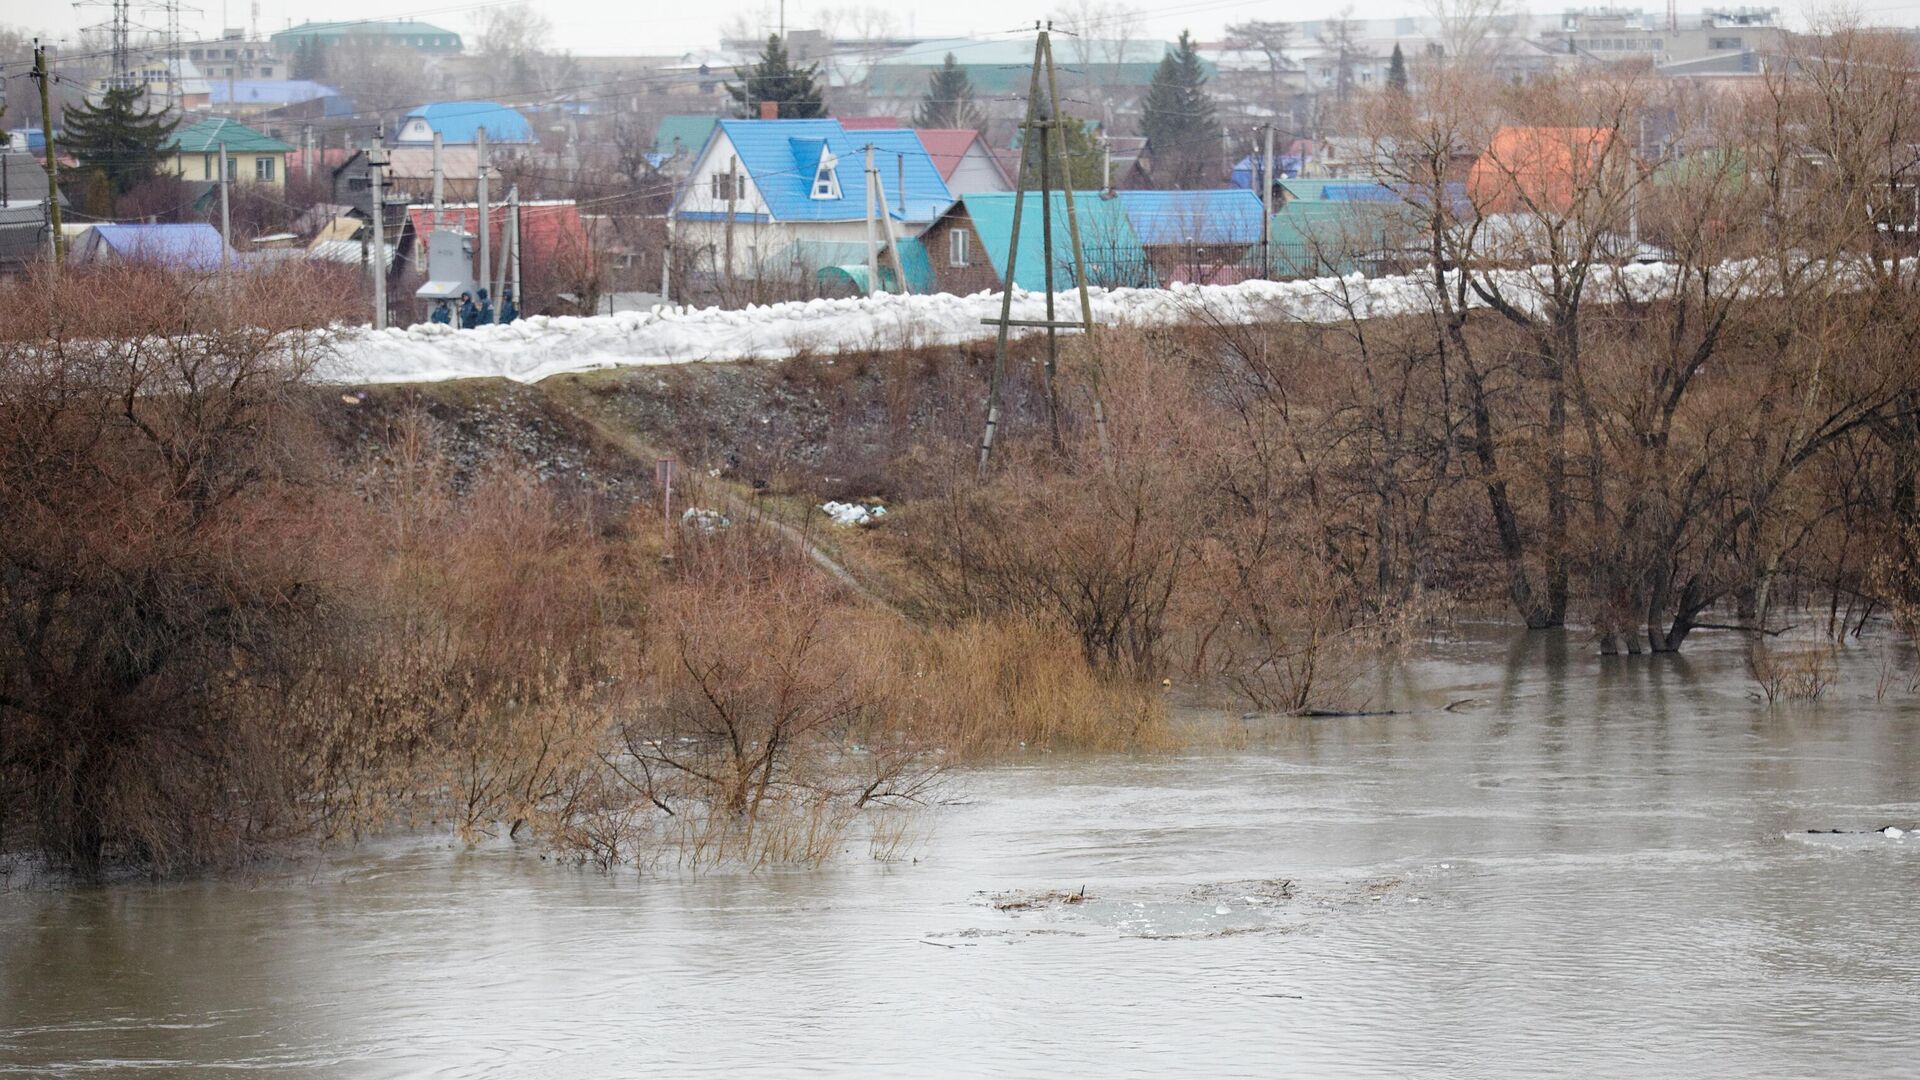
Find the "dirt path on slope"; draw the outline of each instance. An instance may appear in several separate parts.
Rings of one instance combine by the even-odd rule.
[[[754,521],[769,527],[800,549],[818,568],[863,599],[896,614],[901,614],[892,603],[862,582],[830,553],[803,530],[766,512],[732,489],[732,485],[708,478],[701,481],[719,501],[722,512],[735,521]],[[544,391],[564,404],[610,444],[640,462],[653,462],[666,455],[641,440],[635,433],[607,420],[585,400],[586,395],[537,384]]]

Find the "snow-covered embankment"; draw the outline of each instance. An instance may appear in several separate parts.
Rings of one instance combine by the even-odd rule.
[[[1000,315],[1001,295],[984,292],[968,296],[883,294],[871,297],[790,302],[733,310],[672,307],[594,317],[531,317],[509,325],[462,330],[430,324],[384,330],[338,330],[331,339],[332,354],[317,373],[323,380],[346,384],[410,382],[498,376],[529,383],[556,374],[611,367],[786,358],[804,350],[821,353],[955,343],[989,337],[996,331],[983,321]],[[1249,281],[1231,285],[1091,290],[1094,319],[1100,325],[1156,326],[1207,320],[1241,324],[1288,320],[1322,322],[1428,311],[1433,283],[1423,276],[1367,278],[1356,276],[1283,282]],[[1033,320],[1045,316],[1045,294],[1015,292],[1013,318]],[[1668,274],[1662,267],[1622,267],[1639,288],[1656,287]],[[1079,306],[1075,293],[1056,296],[1056,318],[1071,318]],[[1524,293],[1530,272],[1515,272]]]

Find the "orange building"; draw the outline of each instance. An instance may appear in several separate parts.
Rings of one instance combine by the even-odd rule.
[[[1475,161],[1469,173],[1468,192],[1481,213],[1542,212],[1561,213],[1571,208],[1579,191],[1591,184],[1618,144],[1615,131],[1604,128],[1572,127],[1502,127],[1495,132],[1487,148]]]

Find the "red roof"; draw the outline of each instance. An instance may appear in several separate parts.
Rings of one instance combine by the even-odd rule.
[[[836,118],[844,130],[878,130],[899,129],[907,126],[896,116],[867,116],[865,117],[844,117]]]
[[[314,152],[316,171],[337,169],[355,152],[345,148],[322,148]],[[286,170],[290,175],[302,171],[307,151],[295,150],[286,156]]]
[[[524,259],[542,261],[585,258],[589,250],[585,226],[576,203],[570,200],[522,202],[520,211]],[[443,227],[477,232],[478,210],[474,205],[447,206],[442,213]],[[415,236],[424,239],[433,229],[433,212],[430,205],[410,205],[407,212]],[[489,206],[489,242],[495,254],[505,234],[506,205],[497,203]]]
[[[923,145],[932,159],[943,180],[950,180],[972,145],[981,138],[979,133],[972,129],[923,129],[915,129]],[[987,158],[993,160],[990,153]]]

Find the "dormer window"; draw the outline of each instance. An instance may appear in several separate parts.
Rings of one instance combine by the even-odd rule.
[[[837,159],[829,152],[823,151],[815,172],[811,192],[811,198],[817,200],[836,200],[841,198],[841,190],[836,171]]]

